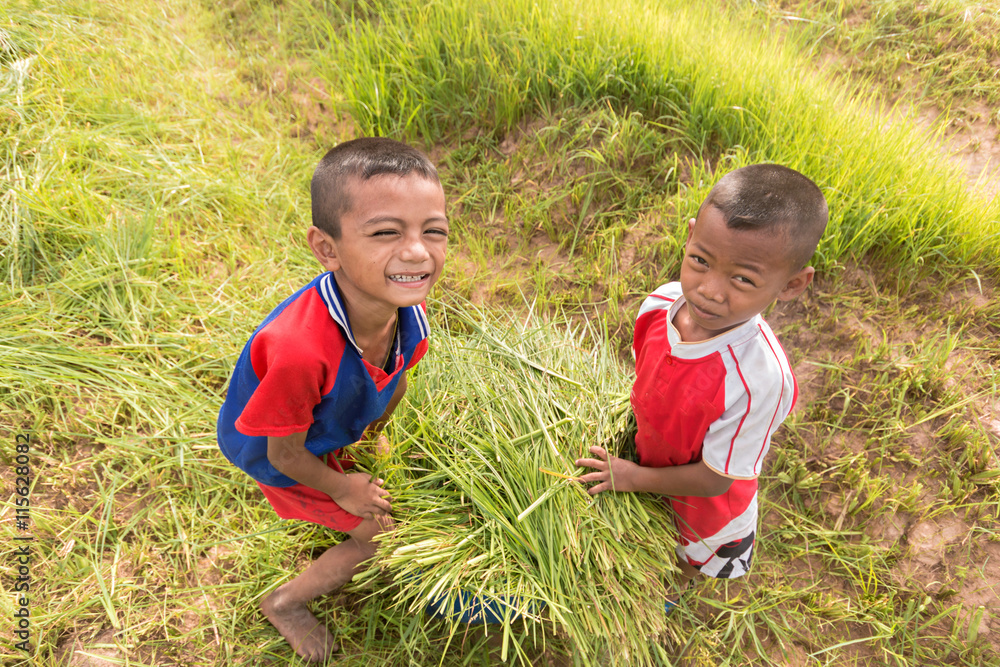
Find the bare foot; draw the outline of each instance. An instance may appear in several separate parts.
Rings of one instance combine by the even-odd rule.
[[[284,599],[284,585],[273,592],[261,602],[261,609],[267,618],[295,650],[298,655],[307,660],[317,662],[325,659],[338,649],[331,632],[309,610],[304,603],[290,602]]]

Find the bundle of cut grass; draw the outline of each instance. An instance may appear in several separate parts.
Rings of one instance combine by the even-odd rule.
[[[452,633],[482,609],[468,608],[476,600],[502,619],[502,657],[527,657],[520,639],[538,629],[533,620],[571,640],[583,657],[612,656],[615,660],[649,662],[650,638],[664,632],[664,584],[669,585],[675,542],[668,513],[657,499],[644,494],[602,494],[593,499],[574,477],[584,472],[572,463],[594,443],[620,453],[628,440],[630,375],[601,336],[591,326],[533,320],[498,323],[469,308],[447,308],[447,330],[434,335],[432,352],[411,380],[407,410],[396,413],[392,436],[397,443],[388,460],[363,460],[362,465],[383,477],[394,498],[395,530],[381,539],[379,562],[399,584],[393,605],[420,613],[430,604],[453,615]]]

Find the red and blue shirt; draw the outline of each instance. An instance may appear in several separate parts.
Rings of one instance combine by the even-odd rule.
[[[267,437],[307,432],[305,447],[317,457],[358,441],[369,424],[383,415],[402,375],[426,354],[429,331],[424,304],[398,309],[398,328],[388,372],[365,361],[353,335],[333,273],[321,274],[274,309],[251,336],[238,359],[217,424],[218,446],[229,460],[263,485],[285,487],[297,483],[274,468],[267,459]]]

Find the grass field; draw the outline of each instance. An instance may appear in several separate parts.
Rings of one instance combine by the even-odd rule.
[[[449,203],[453,244],[430,312],[441,345],[416,372],[415,387],[433,387],[451,347],[445,310],[467,301],[496,317],[499,338],[527,329],[546,342],[588,322],[597,333],[585,342],[624,369],[637,305],[650,290],[676,276],[687,221],[717,176],[743,164],[776,160],[811,175],[831,201],[831,225],[815,258],[819,279],[805,296],[768,314],[794,364],[800,387],[799,405],[776,437],[763,475],[761,540],[752,575],[733,583],[701,581],[655,637],[628,637],[642,649],[625,658],[604,632],[572,640],[550,620],[508,629],[456,628],[407,610],[408,583],[391,578],[393,563],[315,606],[344,646],[338,664],[532,664],[793,665],[1000,665],[1000,374],[1000,201],[980,194],[928,136],[887,107],[930,105],[957,122],[1000,122],[972,115],[1000,99],[995,63],[998,7],[988,3],[819,2],[460,2],[283,0],[51,2],[18,0],[0,7],[0,415],[4,539],[30,536],[30,652],[16,648],[16,556],[3,564],[0,657],[9,665],[296,665],[294,653],[257,611],[261,596],[340,538],[312,527],[282,524],[215,446],[215,419],[232,366],[247,337],[271,308],[317,272],[302,235],[308,224],[308,180],[319,157],[335,142],[373,132],[408,140],[424,148],[440,167]],[[423,444],[416,432],[449,414],[439,389],[412,390],[389,433],[404,454]],[[16,437],[30,436],[30,521],[18,527]],[[566,343],[540,343],[542,358]]]

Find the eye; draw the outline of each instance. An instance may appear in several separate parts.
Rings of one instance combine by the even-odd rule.
[[[695,263],[701,266],[706,267],[708,266],[708,262],[703,258],[697,255],[689,255],[690,259]]]
[[[396,235],[398,232],[393,229],[380,229],[372,232],[371,236],[376,237],[387,237]]]
[[[447,238],[449,234],[448,230],[443,228],[432,228],[425,231],[425,233],[434,235],[438,235]]]
[[[740,283],[752,287],[756,287],[755,283],[750,279],[744,276],[735,276],[735,280]]]

